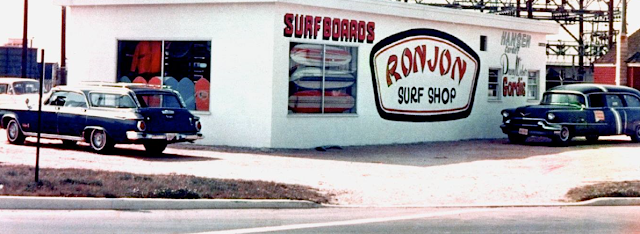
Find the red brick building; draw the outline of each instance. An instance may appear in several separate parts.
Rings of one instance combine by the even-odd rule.
[[[594,62],[594,83],[606,84],[623,85],[640,89],[640,29],[629,36],[630,37],[622,36],[619,40],[621,45],[619,49],[617,45],[609,52]],[[618,53],[620,53],[620,62],[621,66],[617,66]]]

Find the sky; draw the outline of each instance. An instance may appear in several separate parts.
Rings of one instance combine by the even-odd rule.
[[[60,47],[61,7],[54,4],[52,0],[29,0],[28,38],[33,47],[45,49],[45,60],[48,62],[60,63]],[[8,42],[9,38],[21,39],[23,31],[23,22],[24,0],[0,0],[0,46]],[[636,1],[628,0],[628,30],[629,34],[636,31],[640,28],[640,14],[635,13],[640,11],[640,1]],[[565,40],[570,40],[561,28],[559,34],[555,36],[550,36],[548,40],[556,40],[559,38],[568,38]],[[614,27],[619,30],[619,24]]]

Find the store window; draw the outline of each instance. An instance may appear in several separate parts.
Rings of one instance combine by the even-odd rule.
[[[529,71],[528,74],[527,90],[527,94],[528,100],[538,100],[539,98],[539,72],[537,71]]]
[[[165,85],[180,93],[188,109],[202,111],[209,111],[210,74],[211,48],[211,41],[143,41],[121,40],[118,43],[118,62],[117,81],[149,84],[154,85]]]
[[[500,100],[500,89],[501,91],[500,84],[500,80],[499,78],[501,73],[501,69],[489,69],[488,91],[488,99],[491,100]]]
[[[291,43],[289,55],[290,60],[289,71],[289,90],[288,109],[290,114],[313,114],[336,113],[356,113],[356,109],[357,53],[357,48],[353,47],[300,43]]]

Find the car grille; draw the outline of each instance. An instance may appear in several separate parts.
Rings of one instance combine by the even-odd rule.
[[[541,121],[543,121],[543,119],[531,118],[512,118],[510,124],[522,126],[529,126],[534,127],[538,126],[538,122]]]

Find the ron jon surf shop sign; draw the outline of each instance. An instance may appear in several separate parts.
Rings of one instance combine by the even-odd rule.
[[[480,66],[480,58],[472,49],[459,39],[447,33],[431,29],[413,29],[389,36],[375,45],[370,55],[370,63],[377,107],[379,113],[382,118],[390,120],[419,122],[430,121],[442,121],[459,119],[468,117],[472,109]]]

